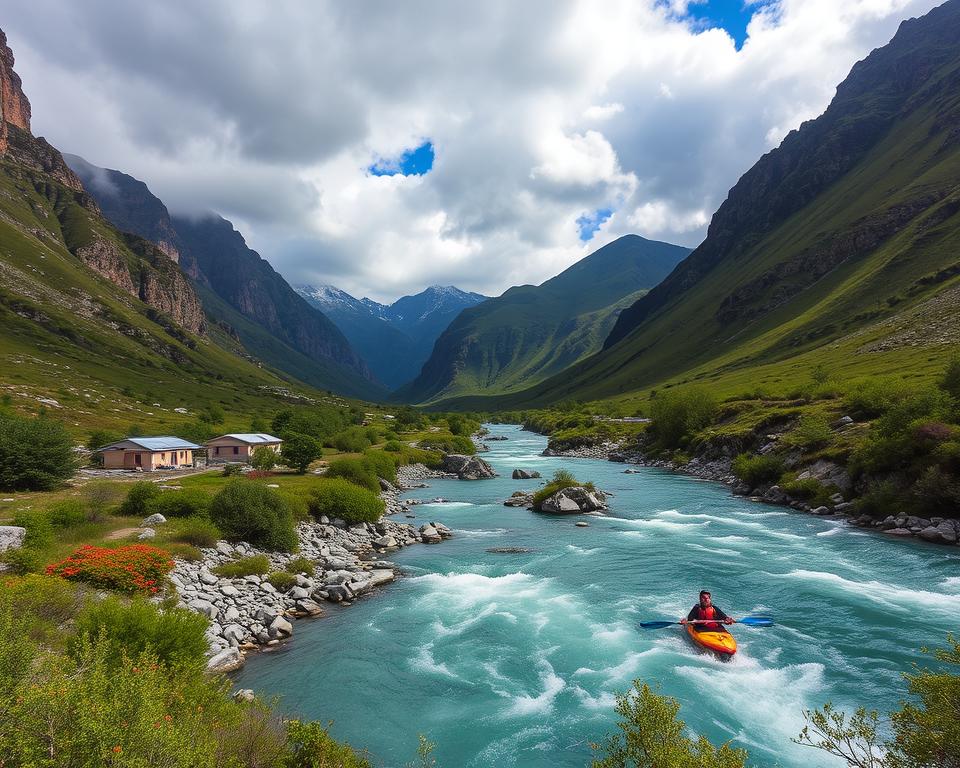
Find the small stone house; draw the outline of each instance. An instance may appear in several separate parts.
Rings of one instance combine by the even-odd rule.
[[[281,439],[271,435],[262,433],[236,433],[232,434],[226,434],[210,440],[204,444],[209,462],[249,462],[255,450],[260,447],[265,447],[279,454],[282,443]]]
[[[121,469],[151,471],[163,468],[193,467],[194,461],[193,452],[200,449],[200,445],[172,436],[160,436],[156,437],[131,437],[105,446],[96,451],[103,456],[103,465],[105,469]]]

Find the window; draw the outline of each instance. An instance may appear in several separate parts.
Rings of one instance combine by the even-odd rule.
[[[234,455],[238,455],[239,453],[239,447],[235,446],[233,448],[233,453]]]

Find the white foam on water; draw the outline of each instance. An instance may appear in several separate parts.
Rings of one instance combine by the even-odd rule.
[[[947,577],[940,582],[940,587],[945,591],[952,593],[960,593],[960,577]]]
[[[507,528],[487,529],[462,529],[454,528],[453,530],[456,535],[468,538],[477,538],[498,537],[509,532]]]
[[[411,665],[413,669],[419,672],[431,673],[443,677],[462,682],[465,682],[448,667],[445,663],[437,662],[432,653],[433,643],[428,643],[422,646],[416,656],[411,661]]]
[[[440,605],[446,609],[450,607],[465,609],[481,604],[485,605],[496,600],[507,603],[539,598],[544,595],[554,581],[548,577],[537,577],[520,572],[497,576],[490,576],[474,573],[450,573],[444,574],[431,573],[409,579],[408,583],[426,588],[428,593],[421,602]]]
[[[662,530],[676,533],[680,533],[705,527],[709,522],[684,523],[656,518],[650,519],[633,519],[617,518],[618,522],[622,523],[642,529],[657,530]]]
[[[730,663],[719,663],[700,666],[680,666],[676,668],[677,673],[693,682],[702,696],[711,699],[718,710],[727,712],[732,720],[741,724],[743,731],[761,743],[776,744],[778,749],[783,745],[790,745],[790,739],[796,736],[804,725],[802,711],[818,705],[824,686],[824,665],[819,663],[796,664],[778,668],[765,668],[754,659],[737,654]]]
[[[682,513],[675,510],[665,510],[656,513],[659,518],[663,518],[675,520],[700,520],[704,521],[756,529],[762,529],[766,526],[759,522],[704,513]]]
[[[634,632],[622,624],[612,626],[593,624],[590,627],[592,639],[599,642],[612,643],[617,643],[626,640],[634,635]]]
[[[566,547],[567,551],[582,555],[593,555],[604,550],[600,547],[592,548],[583,548],[569,543]]]
[[[597,711],[608,713],[613,710],[616,703],[615,693],[607,691],[602,691],[595,697],[578,685],[575,685],[570,688],[574,694],[578,699],[582,707],[592,711]]]
[[[546,658],[540,656],[537,660],[538,672],[542,690],[534,695],[523,694],[510,696],[512,702],[510,708],[506,711],[505,716],[524,716],[536,714],[546,714],[552,711],[554,702],[557,696],[566,686],[565,681],[559,676]]]
[[[850,580],[833,573],[798,569],[779,576],[822,585],[850,595],[859,601],[868,600],[890,610],[905,613],[918,608],[931,610],[952,615],[960,614],[960,595],[948,595],[924,590],[899,587],[874,580],[861,582]]]
[[[493,765],[499,768],[509,768],[523,765],[523,745],[528,741],[552,736],[552,731],[550,727],[541,725],[526,728],[511,734],[488,745],[467,763],[466,768],[488,768]]]
[[[646,657],[657,654],[661,651],[656,647],[639,652],[635,651],[628,652],[619,663],[597,669],[581,667],[574,672],[573,677],[588,677],[595,676],[602,679],[601,687],[607,687],[628,682],[634,678],[641,665],[642,660]]]
[[[438,507],[455,508],[476,506],[475,504],[470,502],[454,501],[447,501],[441,502],[427,501],[422,504],[416,506],[427,507]]]
[[[814,534],[818,537],[827,537],[835,535],[841,532],[842,529],[838,527],[834,527]]]
[[[747,537],[736,535],[726,535],[722,536],[711,537],[714,541],[737,542],[748,542],[751,540]]]
[[[457,636],[490,616],[498,613],[496,603],[490,603],[479,612],[470,616],[464,620],[450,625],[445,625],[438,619],[433,622],[432,628],[437,637]]]
[[[710,547],[688,542],[684,544],[686,547],[707,553],[728,556],[742,556],[742,553],[738,551],[724,548]]]

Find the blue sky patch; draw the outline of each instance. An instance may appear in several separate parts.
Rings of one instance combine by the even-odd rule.
[[[686,17],[694,20],[697,28],[707,29],[720,27],[729,33],[735,42],[737,50],[741,49],[747,37],[747,26],[754,12],[767,2],[764,0],[758,1],[742,0],[706,0],[706,2],[690,2]]]
[[[418,176],[423,175],[432,169],[435,157],[433,144],[429,140],[414,149],[405,151],[399,158],[389,159],[382,158],[370,166],[368,170],[372,175],[381,176],[403,175],[408,176],[414,175]]]
[[[611,208],[602,208],[581,216],[576,221],[579,231],[579,237],[582,242],[586,242],[590,240],[603,223],[609,219],[613,212]]]

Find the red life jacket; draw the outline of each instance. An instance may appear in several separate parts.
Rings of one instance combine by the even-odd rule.
[[[698,607],[698,619],[704,619],[711,620],[715,618],[715,610],[712,605],[706,608]],[[695,625],[698,631],[717,631],[720,627],[719,623],[715,622]]]

